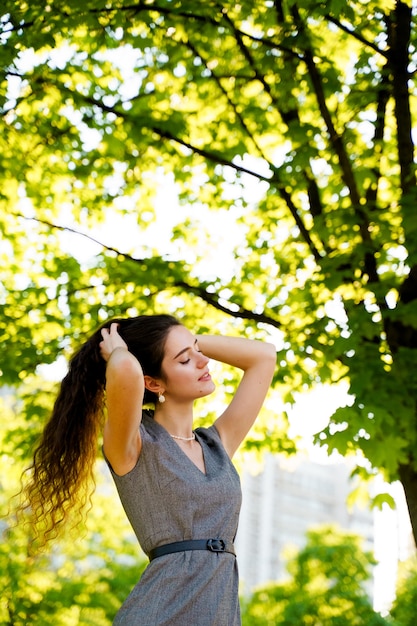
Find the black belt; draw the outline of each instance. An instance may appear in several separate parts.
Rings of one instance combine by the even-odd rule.
[[[186,540],[162,545],[151,550],[148,556],[150,561],[158,557],[171,553],[193,550],[207,550],[213,552],[227,552],[236,556],[233,543],[221,539],[215,538],[216,539]]]

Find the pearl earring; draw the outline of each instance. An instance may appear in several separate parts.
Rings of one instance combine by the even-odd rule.
[[[158,400],[160,404],[161,402],[161,404],[165,402],[165,397],[162,392],[159,392],[158,395]]]

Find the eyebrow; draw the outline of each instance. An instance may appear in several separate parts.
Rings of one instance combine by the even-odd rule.
[[[191,347],[185,347],[174,357],[173,358],[174,361],[176,359],[185,352],[191,349]],[[193,345],[196,345],[198,342],[197,338],[196,338]]]

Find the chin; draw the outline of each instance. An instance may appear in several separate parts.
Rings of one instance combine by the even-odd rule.
[[[210,388],[202,390],[201,391],[201,396],[199,397],[205,397],[213,393],[216,387],[214,383],[211,381],[212,383],[210,387]]]

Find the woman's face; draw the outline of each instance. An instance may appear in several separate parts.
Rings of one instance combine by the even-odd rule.
[[[165,353],[162,363],[162,379],[165,390],[164,394],[171,399],[179,401],[190,401],[208,395],[214,391],[215,387],[210,375],[208,367],[209,359],[200,351],[196,337],[186,327],[178,325],[171,328],[168,334],[165,346]]]

